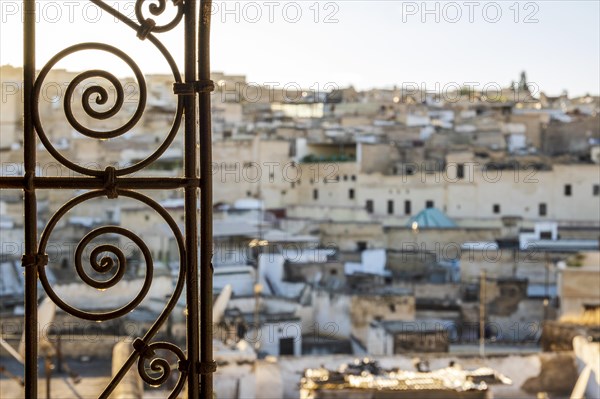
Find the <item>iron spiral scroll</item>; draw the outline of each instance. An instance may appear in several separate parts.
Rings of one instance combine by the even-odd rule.
[[[127,238],[138,247],[144,260],[146,271],[142,287],[129,302],[119,308],[101,312],[97,312],[76,308],[62,299],[53,288],[46,274],[46,248],[56,225],[70,210],[93,199],[106,196],[111,199],[122,197],[139,202],[158,214],[169,227],[178,247],[180,265],[174,290],[161,313],[144,335],[135,339],[132,346],[132,353],[101,394],[101,398],[108,397],[136,362],[139,375],[149,385],[160,386],[166,382],[173,371],[179,372],[179,379],[168,397],[175,398],[181,392],[188,377],[199,368],[198,353],[188,354],[170,342],[151,342],[176,305],[186,284],[194,284],[186,267],[190,258],[189,243],[167,210],[146,195],[119,185],[130,175],[145,168],[160,157],[171,145],[181,126],[185,110],[195,103],[195,98],[188,104],[186,97],[190,94],[177,95],[177,103],[172,122],[163,140],[153,152],[135,164],[123,167],[108,166],[104,169],[95,169],[76,164],[55,147],[49,138],[39,111],[39,101],[44,81],[57,63],[71,55],[87,51],[98,51],[122,61],[131,69],[139,88],[139,97],[133,114],[123,125],[110,130],[96,130],[81,123],[71,108],[79,85],[90,78],[106,80],[116,91],[115,100],[108,110],[98,111],[94,106],[106,106],[110,97],[107,89],[96,83],[81,92],[81,103],[84,113],[93,120],[101,121],[113,118],[122,110],[125,94],[123,86],[117,77],[107,71],[95,69],[79,73],[69,84],[64,94],[63,108],[68,125],[76,132],[91,140],[103,140],[117,138],[132,130],[141,119],[146,108],[147,90],[144,75],[132,57],[118,48],[107,43],[89,42],[74,45],[64,49],[51,58],[40,71],[32,86],[31,120],[37,136],[45,148],[60,164],[94,182],[101,181],[101,186],[74,198],[62,205],[49,220],[40,237],[36,255],[28,262],[37,265],[38,277],[46,293],[58,307],[69,314],[84,320],[105,321],[121,317],[134,310],[145,298],[152,284],[154,266],[151,251],[136,233],[120,226],[106,225],[93,230],[80,239],[74,254],[74,270],[84,284],[101,291],[117,286],[125,274],[128,267],[126,256],[116,245],[100,244],[90,249],[88,262],[96,275],[109,276],[103,280],[88,274],[83,266],[84,252],[97,241],[106,236],[119,236]],[[173,57],[156,35],[174,29],[186,18],[186,36],[195,30],[195,22],[190,26],[190,13],[195,12],[194,0],[136,0],[135,5],[135,19],[128,17],[101,0],[89,0],[94,4],[132,29],[138,38],[153,45],[164,57],[172,73],[174,86],[186,84],[189,79],[189,61],[186,61],[186,83],[182,83],[182,76]],[[28,172],[24,179],[24,190],[34,191],[36,182],[35,172]],[[166,359],[157,356],[157,351],[168,351],[178,359],[175,371]],[[158,24],[154,18],[164,15],[170,7],[174,7],[174,17],[165,24]],[[187,181],[179,186],[186,189],[198,187],[199,178],[192,178],[186,173]],[[142,182],[136,183],[130,178],[129,183],[139,189],[149,188]],[[197,324],[197,315],[191,320]],[[195,388],[190,388],[191,396]],[[186,58],[194,56],[186,54]]]
[[[101,78],[109,81],[116,90],[116,100],[109,110],[101,112],[94,110],[90,104],[94,95],[96,95],[95,104],[104,105],[108,100],[108,93],[104,87],[97,85],[86,88],[82,96],[83,111],[94,120],[105,120],[115,116],[122,108],[125,96],[122,84],[116,77],[107,71],[97,70],[86,71],[76,76],[68,85],[63,101],[64,112],[69,125],[77,132],[90,138],[104,140],[118,137],[132,130],[140,120],[145,110],[147,95],[145,78],[139,67],[131,57],[121,50],[108,44],[91,42],[78,44],[67,48],[55,55],[42,69],[34,84],[34,93],[33,122],[39,138],[49,153],[62,164],[72,170],[83,175],[101,177],[105,175],[104,171],[84,167],[68,159],[57,150],[48,138],[39,113],[39,100],[44,81],[48,74],[58,62],[70,55],[87,50],[101,51],[119,59],[128,65],[135,77],[139,88],[139,99],[135,112],[123,126],[107,131],[99,131],[86,127],[77,120],[72,110],[73,97],[77,86],[85,80],[91,78]],[[157,26],[152,18],[144,19],[142,5],[152,0],[136,0],[135,11],[138,22],[133,21],[101,0],[89,0],[99,7],[135,30],[140,39],[149,41],[162,55],[170,67],[174,83],[178,84],[182,82],[180,72],[176,62],[163,43],[154,36],[152,32],[164,32],[174,29],[180,22],[183,15],[183,1],[171,0],[178,10],[174,19],[166,25]],[[116,176],[129,175],[146,167],[159,158],[170,146],[180,127],[183,113],[183,98],[179,95],[172,125],[163,142],[153,153],[135,164],[115,171]],[[167,11],[166,0],[153,0],[159,3],[149,3],[150,12],[156,17]]]

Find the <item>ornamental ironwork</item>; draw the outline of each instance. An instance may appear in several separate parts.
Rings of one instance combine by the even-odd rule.
[[[25,277],[25,306],[24,327],[25,347],[24,366],[25,398],[37,398],[38,360],[38,280],[49,298],[63,311],[77,318],[101,322],[122,317],[137,307],[147,295],[153,282],[154,263],[148,246],[136,233],[122,226],[107,225],[96,228],[85,235],[74,250],[73,273],[86,285],[101,291],[118,286],[128,266],[126,257],[121,249],[109,241],[86,251],[93,241],[117,235],[127,238],[137,246],[145,265],[145,277],[141,288],[129,302],[119,308],[101,312],[80,309],[65,301],[53,288],[46,271],[48,263],[47,246],[57,224],[71,209],[99,197],[113,199],[124,197],[148,207],[162,218],[171,231],[179,254],[179,268],[173,293],[150,328],[132,342],[130,355],[99,396],[108,397],[129,370],[136,367],[142,380],[153,386],[160,386],[168,380],[172,371],[179,372],[179,377],[169,397],[177,397],[187,384],[188,398],[212,397],[212,374],[216,369],[212,354],[212,205],[210,93],[214,87],[210,78],[209,50],[211,1],[175,0],[135,1],[135,14],[130,18],[102,0],[88,1],[130,28],[132,34],[154,46],[170,67],[176,103],[173,121],[164,139],[152,153],[132,165],[95,169],[80,165],[63,154],[50,140],[39,111],[41,90],[50,71],[67,56],[89,50],[102,52],[105,56],[118,58],[131,69],[139,87],[139,94],[133,115],[121,126],[110,130],[94,130],[79,121],[72,108],[77,87],[85,80],[95,78],[106,80],[116,91],[114,104],[104,111],[97,111],[92,104],[107,105],[109,94],[104,86],[90,85],[83,91],[81,100],[84,113],[94,120],[110,120],[122,109],[125,99],[125,90],[117,77],[105,70],[88,70],[77,75],[66,87],[63,106],[68,126],[91,140],[106,140],[124,135],[137,125],[147,107],[147,88],[143,72],[130,55],[108,43],[90,42],[73,45],[59,52],[44,65],[36,76],[36,0],[24,0],[23,137],[24,175],[15,177],[0,177],[0,189],[22,189],[24,205],[24,253],[22,259]],[[183,128],[183,177],[137,177],[133,174],[148,167],[170,147],[179,129]],[[155,336],[166,321],[184,291],[186,307],[186,347],[182,349],[173,343],[156,341]],[[51,217],[42,231],[38,233],[38,205],[36,191],[81,189],[86,192],[64,203]],[[184,190],[185,221],[182,229],[160,204],[144,194],[144,190],[178,190]],[[39,142],[62,165],[74,172],[70,177],[36,176],[36,151]],[[170,31],[183,23],[183,71],[160,39],[160,34]],[[160,26],[155,20],[170,8],[171,20]],[[175,367],[158,354],[166,351],[178,360]],[[88,253],[93,276],[83,268],[84,254]],[[109,276],[100,281],[95,275]]]

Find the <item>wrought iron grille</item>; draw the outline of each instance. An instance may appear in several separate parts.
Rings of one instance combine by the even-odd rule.
[[[176,397],[187,383],[188,398],[212,398],[212,374],[216,368],[212,355],[212,202],[210,93],[214,87],[210,77],[209,51],[211,0],[160,0],[135,2],[135,18],[128,17],[101,0],[88,0],[132,29],[131,34],[151,43],[164,57],[172,72],[174,93],[177,97],[175,117],[166,138],[153,153],[135,164],[124,168],[110,166],[100,170],[83,167],[68,159],[55,148],[45,131],[39,111],[40,90],[49,72],[63,57],[85,50],[101,51],[124,61],[132,70],[139,85],[139,101],[132,117],[122,126],[110,131],[96,131],[78,122],[70,106],[77,85],[90,77],[106,79],[116,88],[116,102],[108,111],[99,112],[89,106],[93,98],[101,103],[108,94],[102,86],[88,87],[83,93],[83,109],[89,117],[99,120],[111,119],[120,109],[124,100],[123,86],[113,74],[103,70],[90,70],[76,76],[65,91],[64,110],[68,124],[79,133],[93,139],[115,138],[129,132],[139,121],[146,107],[147,89],[142,70],[128,54],[109,44],[97,42],[81,43],[62,50],[44,65],[36,78],[36,0],[24,0],[23,135],[24,175],[17,177],[0,177],[0,188],[22,190],[24,201],[24,253],[22,259],[25,277],[25,398],[37,398],[38,357],[37,300],[38,278],[49,298],[65,312],[84,320],[103,321],[121,317],[136,308],[145,297],[152,283],[153,262],[149,248],[134,232],[119,226],[108,225],[95,229],[81,239],[75,251],[74,269],[83,283],[100,290],[116,286],[122,278],[127,266],[123,251],[111,244],[99,245],[92,250],[89,261],[95,272],[102,274],[117,269],[111,278],[99,281],[88,275],[82,266],[83,249],[95,238],[109,234],[125,236],[139,246],[146,265],[146,276],[141,290],[129,303],[117,309],[100,313],[78,309],[63,301],[49,283],[46,271],[48,259],[45,249],[57,223],[71,208],[103,195],[111,199],[125,197],[147,205],[163,218],[172,231],[179,251],[180,266],[174,292],[159,316],[145,334],[134,340],[131,354],[101,394],[102,398],[108,397],[135,362],[142,380],[154,386],[164,384],[171,372],[169,363],[155,354],[157,350],[172,352],[178,359],[179,380],[169,397]],[[169,148],[182,124],[184,133],[183,177],[164,178],[134,177],[133,174],[149,166]],[[154,337],[173,309],[185,286],[186,294],[186,351],[172,343],[155,341]],[[83,189],[87,191],[64,204],[50,219],[39,236],[36,191],[44,189]],[[143,190],[171,190],[184,189],[185,223],[183,233],[165,208],[144,194]],[[77,173],[71,177],[36,176],[36,153],[37,139],[59,163]],[[160,34],[171,30],[180,24],[184,24],[184,69],[182,74],[172,56],[160,39]],[[153,19],[165,13],[168,7],[175,7],[175,17],[166,25],[158,25]],[[159,375],[148,375],[144,365],[148,362]],[[111,253],[112,257],[104,256],[98,261],[97,257],[103,253]],[[198,199],[201,205],[198,219]],[[143,15],[149,9],[151,16]]]

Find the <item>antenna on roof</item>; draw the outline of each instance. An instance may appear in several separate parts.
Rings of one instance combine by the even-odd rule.
[[[56,313],[56,304],[47,296],[38,307],[38,329],[37,333],[39,345],[41,352],[45,359],[45,371],[46,377],[47,397],[50,397],[50,386],[51,370],[53,369],[52,360],[53,357],[58,357],[75,384],[80,383],[80,378],[77,373],[73,372],[66,364],[63,360],[60,351],[48,339],[46,327],[53,321]],[[15,360],[24,365],[25,349],[25,332],[23,332],[17,351],[0,336],[0,344]],[[14,375],[4,368],[0,368],[0,372],[18,381],[24,387],[23,379]]]

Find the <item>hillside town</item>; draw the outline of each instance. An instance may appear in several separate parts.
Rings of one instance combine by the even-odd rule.
[[[212,93],[214,216],[214,347],[218,368],[215,377],[216,398],[328,398],[345,397],[568,398],[578,383],[591,399],[600,385],[600,98],[597,94],[573,97],[567,93],[547,94],[518,70],[514,82],[425,85],[413,82],[363,91],[329,82],[305,88],[293,82],[257,84],[240,75],[213,73],[216,90]],[[144,192],[166,211],[174,223],[137,198],[96,196],[71,207],[55,226],[46,245],[48,281],[63,300],[76,308],[100,311],[128,304],[152,274],[152,285],[139,307],[121,318],[101,323],[82,321],[56,308],[42,333],[60,364],[54,374],[73,368],[92,386],[105,384],[122,345],[129,351],[132,339],[150,327],[174,291],[181,274],[178,234],[172,229],[185,223],[183,190]],[[137,175],[161,178],[183,176],[183,127],[173,123],[180,108],[170,75],[146,75],[146,109],[140,122],[123,137],[99,141],[76,132],[66,122],[63,103],[77,71],[53,69],[41,90],[39,110],[47,142],[38,139],[37,172],[39,176],[78,176],[60,161],[65,158],[84,170],[122,169],[138,164],[164,144],[170,148]],[[24,285],[21,261],[23,250],[23,198],[20,190],[2,190],[0,197],[0,333],[5,345],[0,350],[3,392],[18,392],[19,367],[5,347],[18,347],[22,331]],[[2,176],[23,176],[21,67],[1,66],[2,93],[0,151]],[[92,275],[91,258],[100,254],[91,244],[109,244],[120,249],[128,264],[122,282],[101,293],[85,285],[74,265],[81,257]],[[98,121],[85,112],[86,84],[76,88],[69,102],[74,115],[81,124],[105,131],[126,124],[140,103],[139,83],[133,78],[120,79],[127,95],[120,113],[109,119]],[[88,190],[38,190],[38,221],[40,233],[67,202]],[[180,343],[185,341],[185,298],[183,294],[159,335]],[[109,225],[129,229],[147,245],[147,254],[131,236],[111,234],[89,239],[89,248],[80,248],[80,241],[93,230]],[[140,398],[153,390],[132,375],[127,394]],[[399,394],[421,377],[421,389],[441,396]],[[116,90],[105,81],[97,81],[113,97]],[[93,106],[105,110],[106,104],[91,97]],[[48,142],[61,159],[47,152]],[[52,383],[58,388],[67,378]]]

